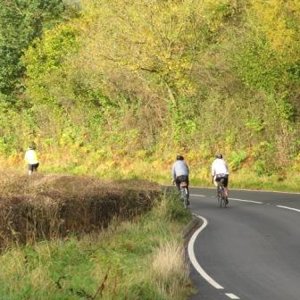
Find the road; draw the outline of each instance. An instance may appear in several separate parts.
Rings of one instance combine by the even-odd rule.
[[[195,231],[188,243],[188,252],[191,263],[191,277],[198,290],[189,300],[226,300],[231,299],[254,300],[300,300],[300,194],[230,190],[229,207],[225,208],[218,208],[214,189],[201,189],[191,188],[191,212],[200,218],[202,225],[199,229]]]

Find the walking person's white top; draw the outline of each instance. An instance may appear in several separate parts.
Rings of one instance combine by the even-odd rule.
[[[228,175],[229,174],[228,167],[224,159],[222,159],[218,158],[214,160],[211,167],[211,172],[212,176],[215,176],[219,174],[224,174]]]
[[[34,165],[32,164],[37,164],[38,162],[36,151],[32,149],[28,149],[25,154],[25,161],[29,164]]]

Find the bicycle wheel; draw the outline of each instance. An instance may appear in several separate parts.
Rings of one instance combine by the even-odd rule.
[[[224,192],[224,207],[227,207],[228,203],[228,199],[225,194]]]
[[[219,199],[219,207],[222,208],[223,201],[221,196]]]
[[[224,187],[222,184],[219,184],[218,189],[218,203],[219,207],[226,207],[226,197]]]
[[[184,202],[184,206],[186,209],[189,205],[189,193],[187,188],[184,188],[184,195],[185,193]]]
[[[187,209],[188,203],[188,193],[187,188],[181,188],[180,193],[181,191],[181,199],[183,203],[185,209],[186,207]]]
[[[226,205],[226,197],[224,192],[223,190],[222,197],[222,201],[221,199],[222,207],[224,207],[225,209]]]
[[[218,206],[221,207],[222,207],[222,190],[220,185],[218,185],[217,190],[217,198]]]

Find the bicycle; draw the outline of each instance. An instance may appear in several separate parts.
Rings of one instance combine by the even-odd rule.
[[[224,179],[222,178],[217,184],[217,199],[219,207],[226,207],[228,202],[225,192],[224,183]]]
[[[187,182],[183,181],[181,181],[179,186],[180,190],[180,196],[182,203],[183,201],[184,208],[187,208],[189,205],[189,195],[188,186]]]

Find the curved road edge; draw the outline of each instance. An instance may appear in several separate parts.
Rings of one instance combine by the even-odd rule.
[[[223,286],[216,282],[213,278],[209,276],[199,263],[196,258],[194,250],[194,244],[196,239],[201,232],[205,229],[208,224],[208,222],[204,217],[194,214],[193,215],[194,218],[198,219],[197,225],[198,224],[202,222],[201,226],[199,228],[195,229],[195,227],[191,227],[194,229],[193,233],[189,235],[190,237],[188,243],[188,248],[187,250],[189,259],[194,268],[202,278],[208,282],[213,287],[218,290],[225,290]],[[240,299],[239,297],[232,293],[228,293],[224,293],[228,298],[233,299]]]
[[[182,233],[185,244],[187,244],[189,242],[190,238],[197,228],[198,228],[202,225],[203,221],[193,214],[193,217],[191,221],[187,224],[185,228],[184,228]]]

